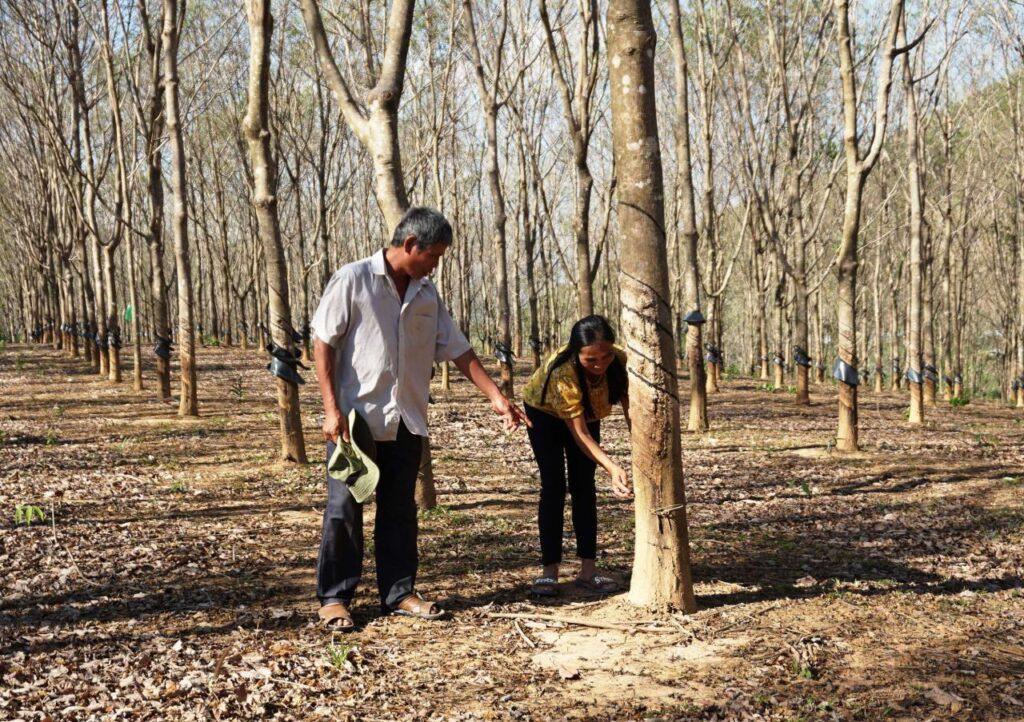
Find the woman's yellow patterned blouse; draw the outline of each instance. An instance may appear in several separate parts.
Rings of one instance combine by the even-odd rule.
[[[563,347],[547,357],[538,369],[534,372],[523,393],[523,401],[530,406],[565,420],[584,415],[583,397],[574,365],[571,360],[554,369],[543,404],[541,399],[550,366],[556,356],[567,347]],[[608,388],[607,377],[603,376],[599,382],[593,383],[587,380],[589,400],[596,418],[587,421],[600,420],[609,415],[612,408],[608,401]],[[624,350],[618,346],[614,346],[614,352],[625,368],[626,355]]]

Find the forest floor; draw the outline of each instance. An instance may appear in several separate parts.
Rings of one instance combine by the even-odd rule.
[[[661,615],[630,606],[622,595],[605,598],[575,591],[567,578],[557,599],[539,603],[527,595],[538,557],[535,519],[539,481],[524,432],[505,436],[487,406],[460,377],[430,408],[440,507],[420,515],[420,590],[442,600],[452,615],[439,623],[378,615],[370,539],[354,633],[333,636],[315,624],[314,569],[324,497],[319,401],[311,371],[301,392],[310,466],[279,464],[274,387],[256,351],[204,348],[199,355],[201,417],[183,421],[149,389],[141,394],[99,379],[84,364],[50,350],[8,345],[0,359],[0,719],[49,720],[107,719],[614,720],[652,719],[859,720],[1024,720],[1024,413],[987,401],[929,409],[925,426],[911,429],[904,421],[902,395],[861,393],[861,454],[833,453],[835,406],[832,385],[815,387],[809,408],[748,378],[728,379],[710,401],[711,433],[682,437],[698,613]],[[604,475],[599,476],[600,566],[628,584],[632,547],[633,505],[612,497]],[[620,415],[602,429],[608,446],[628,469],[628,440]],[[37,506],[46,519],[15,524],[16,506]],[[567,560],[575,557],[571,533],[565,539]]]

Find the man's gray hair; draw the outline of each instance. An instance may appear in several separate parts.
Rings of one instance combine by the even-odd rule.
[[[451,226],[443,214],[435,209],[427,207],[412,207],[405,213],[395,229],[392,239],[391,245],[395,247],[403,245],[406,238],[413,235],[416,239],[416,245],[421,249],[429,247],[439,243],[446,245],[452,242],[453,234]]]

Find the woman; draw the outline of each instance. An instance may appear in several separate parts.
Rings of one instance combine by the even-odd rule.
[[[616,581],[596,573],[596,506],[595,471],[598,464],[610,473],[613,491],[617,497],[630,497],[631,489],[627,474],[600,448],[600,422],[618,402],[629,424],[625,351],[614,345],[614,332],[606,319],[596,314],[580,319],[572,328],[568,344],[553,355],[533,374],[524,392],[525,412],[533,425],[527,432],[540,470],[541,486],[538,521],[541,541],[543,574],[534,581],[532,592],[543,597],[558,594],[557,579],[562,556],[562,531],[568,466],[568,489],[572,498],[572,516],[581,568],[576,584],[594,591],[609,592],[617,590]]]

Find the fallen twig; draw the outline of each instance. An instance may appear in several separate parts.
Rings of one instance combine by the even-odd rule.
[[[744,618],[725,625],[719,628],[710,630],[716,635],[740,626],[748,622],[753,621],[754,618],[783,605],[785,600],[774,603],[748,614]]]
[[[595,621],[577,617],[570,617],[551,615],[516,613],[504,613],[488,612],[485,616],[496,618],[512,619],[516,620],[525,619],[544,621],[580,626],[628,632],[677,633],[676,629],[644,627],[639,625],[650,623],[626,624]]]
[[[518,619],[513,621],[513,626],[519,634],[531,649],[536,649],[536,645],[524,631],[521,627]]]

